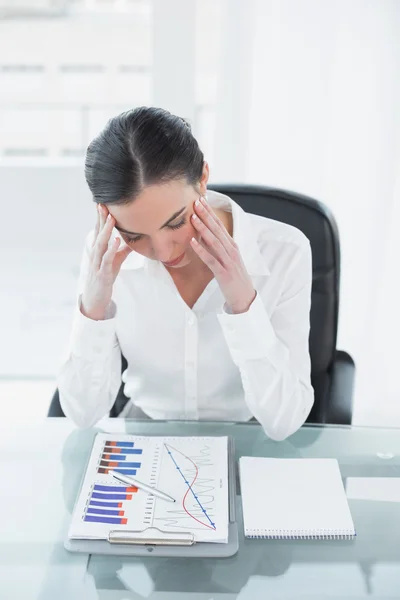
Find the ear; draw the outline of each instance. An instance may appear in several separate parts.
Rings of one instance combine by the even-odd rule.
[[[203,166],[203,170],[202,175],[200,181],[200,193],[201,195],[205,195],[207,190],[207,185],[209,178],[209,167],[208,163],[204,160]]]

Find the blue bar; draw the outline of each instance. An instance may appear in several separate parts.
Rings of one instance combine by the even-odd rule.
[[[136,469],[126,469],[118,468],[113,470],[122,474],[136,475],[137,471]]]
[[[122,486],[116,486],[95,484],[94,486],[94,490],[96,491],[109,492],[122,492],[126,493],[127,489],[126,487]]]
[[[122,522],[123,518],[126,523],[126,518],[122,517],[116,518],[111,517],[86,515],[84,518],[84,521],[89,522],[105,523],[110,524],[116,524],[120,525],[125,523]]]
[[[140,449],[132,449],[124,448],[123,450],[123,454],[142,454],[144,450]],[[115,452],[115,447],[105,447],[103,453],[104,454],[113,454],[113,448]],[[121,456],[121,453],[118,453],[114,452],[117,456]]]
[[[93,508],[89,506],[87,510],[87,513],[110,516],[121,516],[120,513],[122,509],[116,510],[106,510],[97,508]]]
[[[118,453],[112,454],[105,452],[103,452],[101,460],[110,461],[116,461],[118,460],[125,461],[127,457]],[[106,458],[105,455],[110,456],[110,458]]]
[[[118,506],[121,503],[115,502],[105,502],[93,500],[91,498],[90,502],[90,506],[97,506],[113,508],[122,508]]]
[[[103,465],[101,466],[106,466],[107,468],[114,469],[118,469],[118,467],[127,468],[132,468],[136,469],[140,468],[141,464],[142,463],[130,462],[122,462],[121,464],[117,464],[116,467],[111,467],[110,468],[109,463],[117,462],[119,461],[109,460],[108,459],[104,461],[101,461],[107,463],[107,465]]]
[[[134,447],[134,443],[132,442],[126,442],[122,441],[114,443],[110,442],[111,441],[106,441],[105,444],[107,446],[112,444],[115,447],[125,447],[132,448]]]
[[[128,499],[127,498],[127,494],[106,494],[94,492],[92,494],[92,498],[95,498],[105,500],[119,500],[119,501]],[[122,487],[121,490],[123,489]]]

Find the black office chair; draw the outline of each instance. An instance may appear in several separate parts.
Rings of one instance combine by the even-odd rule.
[[[334,217],[321,202],[293,192],[267,187],[244,185],[210,185],[210,189],[226,194],[248,212],[263,216],[295,226],[303,232],[310,241],[313,261],[313,275],[311,313],[310,348],[312,385],[315,393],[315,403],[306,422],[321,423],[351,424],[355,365],[347,352],[336,350],[339,301],[340,267],[340,252],[338,230]],[[128,400],[121,385],[115,403],[110,412],[110,416],[118,416]],[[60,404],[57,389],[49,409],[48,416],[64,416]],[[126,361],[123,356],[122,371],[126,369]]]
[[[110,417],[117,417],[121,412],[125,406],[129,399],[124,393],[124,385],[125,384],[121,383],[115,402],[110,411],[109,414]],[[65,417],[65,416],[60,403],[59,392],[57,388],[53,395],[49,408],[47,416],[50,417]],[[127,362],[124,356],[121,355],[122,360],[121,365],[121,375],[127,367]]]
[[[336,349],[339,305],[340,273],[340,248],[337,224],[330,210],[321,202],[300,194],[280,189],[260,186],[223,184],[210,186],[210,188],[229,196],[247,212],[263,216],[292,225],[301,230],[309,240],[311,245],[313,266],[313,275],[311,309],[311,321],[309,345],[311,360],[311,377],[315,395],[315,401],[307,422],[320,423],[351,424],[355,367],[354,362],[348,353]]]

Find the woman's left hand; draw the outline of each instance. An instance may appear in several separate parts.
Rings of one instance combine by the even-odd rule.
[[[253,284],[244,264],[237,245],[220,220],[211,209],[203,197],[194,203],[195,211],[191,219],[193,225],[201,237],[201,243],[192,237],[191,244],[194,251],[213,273],[220,287],[228,306],[232,313],[242,313],[247,311],[255,298],[256,294]]]

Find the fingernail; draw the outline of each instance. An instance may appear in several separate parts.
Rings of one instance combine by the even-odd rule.
[[[200,199],[197,199],[195,203],[196,206],[198,207],[202,206],[201,205]]]
[[[198,218],[196,214],[193,214],[192,217],[193,220],[198,220]]]
[[[101,214],[102,210],[102,208],[100,204],[98,204],[97,207],[99,213]]]
[[[112,216],[111,215],[109,212],[107,219],[107,221],[111,221]]]

